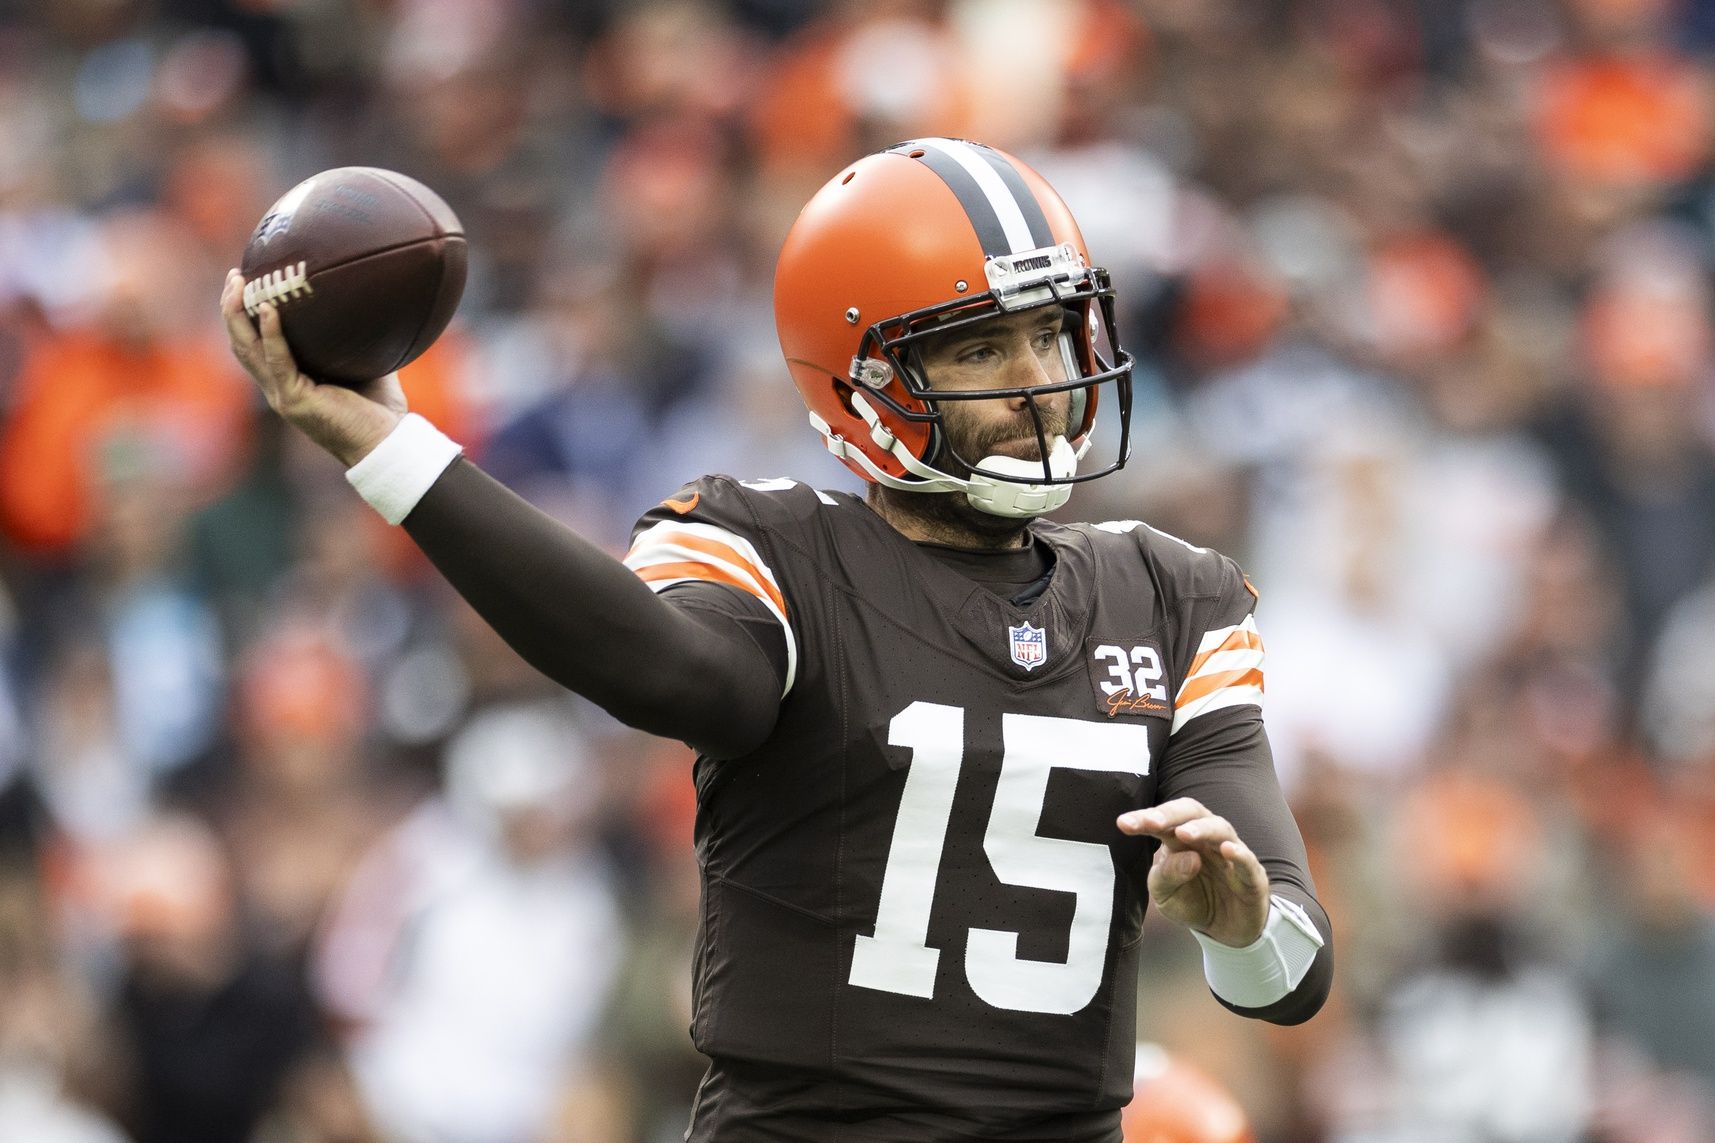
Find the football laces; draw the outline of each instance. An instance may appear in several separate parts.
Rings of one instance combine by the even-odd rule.
[[[247,313],[254,317],[263,303],[272,303],[278,305],[304,294],[314,293],[309,283],[306,270],[307,262],[300,261],[294,266],[287,266],[266,273],[245,283],[243,290],[243,303]]]

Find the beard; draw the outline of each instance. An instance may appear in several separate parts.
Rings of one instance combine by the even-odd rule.
[[[963,492],[925,492],[897,489],[879,484],[871,484],[868,496],[886,507],[884,517],[907,516],[921,524],[932,541],[954,547],[998,550],[1019,546],[1020,538],[1031,523],[1031,519],[1004,517],[985,512],[973,506]]]
[[[1050,405],[1031,403],[1037,415],[1033,416],[1029,409],[1021,411],[1012,419],[985,423],[967,415],[966,402],[946,401],[939,404],[941,416],[941,441],[930,461],[931,465],[956,478],[968,480],[985,458],[997,454],[1038,463],[1044,460],[1043,448],[1037,437],[1037,418],[1041,425],[1041,440],[1051,449],[1056,438],[1067,435],[1069,401],[1061,398]]]
[[[940,542],[957,547],[995,549],[1015,547],[1032,520],[994,515],[972,505],[964,492],[924,492],[891,488],[878,483],[870,487],[869,495],[885,504],[891,511],[910,516],[926,526]],[[1027,408],[1010,420],[982,421],[962,407],[967,402],[947,401],[940,404],[942,441],[932,456],[930,464],[953,477],[968,480],[974,475],[973,465],[1003,449],[1005,455],[1040,463],[1044,457],[1036,436],[1036,419]],[[1041,421],[1042,435],[1049,447],[1068,430],[1069,402],[1057,401],[1052,406],[1036,405]]]

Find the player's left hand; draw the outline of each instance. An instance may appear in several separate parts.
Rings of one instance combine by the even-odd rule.
[[[1227,945],[1241,948],[1254,942],[1263,932],[1269,909],[1269,877],[1254,854],[1237,835],[1232,825],[1192,798],[1179,798],[1156,806],[1122,814],[1117,823],[1124,834],[1153,836],[1161,840],[1148,877],[1148,888],[1155,907],[1167,917]]]

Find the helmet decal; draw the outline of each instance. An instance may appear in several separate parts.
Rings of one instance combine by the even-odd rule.
[[[931,138],[903,142],[888,150],[921,161],[947,184],[969,217],[985,255],[1008,255],[1055,245],[1055,240],[1043,209],[1015,167],[1004,156],[983,145],[955,139]]]

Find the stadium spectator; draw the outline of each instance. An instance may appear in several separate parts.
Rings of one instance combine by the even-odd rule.
[[[77,326],[54,333],[34,346],[24,362],[0,441],[0,521],[11,541],[29,552],[64,559],[87,536],[98,507],[99,490],[138,438],[156,458],[172,462],[163,477],[193,501],[209,499],[226,487],[244,454],[251,398],[188,313],[184,301],[195,293],[196,269],[185,264],[187,241],[169,217],[151,211],[117,214],[103,221],[86,267],[91,315]]]
[[[365,733],[373,718],[366,676],[348,647],[331,629],[285,619],[255,642],[235,681],[232,751],[183,794],[219,830],[233,859],[232,876],[246,905],[253,939],[270,952],[294,960],[303,956],[329,899],[352,873],[361,852],[402,808],[402,800],[369,763]]]
[[[1523,796],[1502,781],[1455,769],[1428,777],[1403,802],[1396,823],[1402,864],[1424,916],[1416,945],[1421,955],[1392,983],[1378,1030],[1386,1100],[1376,1123],[1350,1123],[1351,1130],[1378,1129],[1384,1138],[1482,1138],[1521,1143],[1582,1140],[1589,1126],[1596,1084],[1593,1019],[1570,964],[1537,931],[1541,924],[1526,904],[1543,891],[1541,822]],[[1465,1046],[1481,1043],[1485,1051],[1473,1054]]]
[[[290,962],[261,951],[246,935],[230,865],[211,831],[192,818],[161,816],[143,823],[135,833],[104,850],[95,862],[98,891],[122,941],[114,1014],[131,1082],[122,1097],[122,1117],[136,1143],[170,1143],[191,1138],[217,1143],[247,1143],[292,1065],[314,1036],[316,1015],[308,993]]]
[[[1700,1088],[1708,1125],[1715,1128],[1715,1045],[1706,1031],[1715,1024],[1715,909],[1697,891],[1706,887],[1708,846],[1699,835],[1706,826],[1695,806],[1656,805],[1623,832],[1613,847],[1620,862],[1614,899],[1618,904],[1592,954],[1589,974],[1597,1016],[1603,1029],[1642,1049],[1650,1064],[1661,1073],[1676,1075]]]
[[[559,705],[534,704],[480,710],[447,745],[445,795],[423,803],[367,855],[335,909],[316,958],[323,1003],[347,1028],[348,1050],[360,1088],[383,1131],[394,1137],[443,1139],[448,1143],[506,1143],[544,1137],[566,1085],[594,1070],[590,1046],[620,959],[621,932],[610,872],[593,846],[595,763],[577,725]]]
[[[55,947],[51,910],[42,889],[12,870],[0,878],[0,1137],[49,1143],[126,1143],[126,1136],[98,1106],[115,1095],[114,1054],[105,1034],[104,1013],[88,981],[68,965]]]

